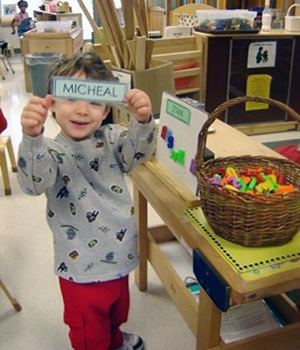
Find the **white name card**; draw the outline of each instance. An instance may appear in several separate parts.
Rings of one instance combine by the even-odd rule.
[[[119,83],[103,81],[88,80],[84,80],[65,77],[60,76],[52,77],[52,94],[54,99],[62,99],[85,100],[93,102],[100,102],[112,104],[124,104],[124,97],[127,93],[128,89],[127,85],[123,83]]]

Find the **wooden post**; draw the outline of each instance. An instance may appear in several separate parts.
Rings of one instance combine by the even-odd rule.
[[[133,189],[135,208],[135,215],[137,222],[139,234],[139,252],[140,262],[139,266],[135,271],[135,282],[141,292],[142,291],[147,290],[147,279],[148,275],[147,271],[148,251],[148,245],[147,230],[148,226],[147,211],[147,202],[145,198],[134,185]]]
[[[196,350],[206,350],[210,348],[218,345],[220,341],[220,337],[221,321],[222,312],[217,309],[213,302],[202,287],[200,291],[200,296],[198,314],[198,319],[197,328],[198,326],[197,335],[197,343]]]

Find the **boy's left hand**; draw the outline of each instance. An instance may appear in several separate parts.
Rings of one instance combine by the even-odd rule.
[[[141,123],[148,123],[150,119],[152,112],[152,107],[150,99],[148,95],[144,92],[138,89],[133,89],[128,92],[128,93],[124,98],[125,101],[130,109],[134,114],[136,119]]]

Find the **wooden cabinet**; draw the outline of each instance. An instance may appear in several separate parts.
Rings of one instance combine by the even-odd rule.
[[[26,92],[31,92],[31,87],[28,68],[26,61],[26,54],[32,53],[47,52],[51,52],[60,53],[65,56],[71,55],[75,53],[81,49],[83,45],[83,31],[81,25],[72,30],[68,33],[38,33],[36,29],[34,29],[24,34],[24,37],[20,38],[21,44],[21,53],[23,57],[25,80]]]
[[[202,50],[200,89],[200,100],[205,103],[206,111],[211,112],[219,105],[229,99],[247,94],[247,83],[250,76],[256,76],[266,75],[270,76],[271,84],[269,97],[287,104],[299,113],[300,107],[299,91],[300,87],[300,69],[299,65],[300,55],[300,33],[288,32],[281,30],[273,30],[267,33],[249,34],[225,34],[219,35],[213,34],[195,33],[194,35],[200,38]],[[246,111],[244,105],[238,105],[224,113],[222,120],[229,124],[237,127],[248,134],[285,131],[297,128],[298,124],[290,119],[282,112],[274,107],[265,109]],[[249,47],[254,43],[273,43],[275,50],[274,65],[266,67],[248,67]]]

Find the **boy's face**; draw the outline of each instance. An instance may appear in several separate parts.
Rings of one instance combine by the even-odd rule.
[[[59,100],[52,102],[51,111],[55,112],[56,120],[60,127],[63,135],[69,139],[76,141],[84,140],[92,136],[92,135],[100,126],[107,115],[109,110],[104,104],[97,104],[92,102],[79,100]],[[73,75],[73,78],[82,79],[86,79],[85,74],[81,73]]]

